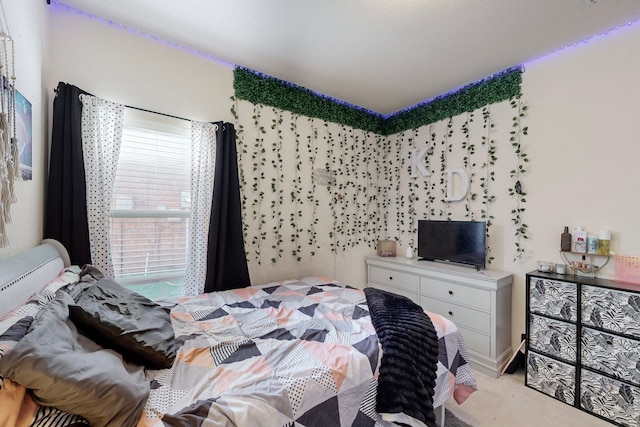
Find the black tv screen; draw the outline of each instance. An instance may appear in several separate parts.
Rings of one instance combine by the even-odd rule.
[[[436,220],[418,220],[418,259],[434,261],[444,261],[470,265],[479,269],[485,267],[486,253],[486,222],[480,221],[458,221]]]

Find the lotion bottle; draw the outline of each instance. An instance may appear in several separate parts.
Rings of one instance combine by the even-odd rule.
[[[579,226],[572,234],[572,251],[579,253],[586,253],[587,249],[587,232],[585,231]]]

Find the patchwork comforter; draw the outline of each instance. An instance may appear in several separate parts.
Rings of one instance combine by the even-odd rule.
[[[167,300],[159,303],[169,311],[177,348],[173,364],[167,369],[145,369],[144,374],[150,388],[138,426],[387,426],[376,411],[376,398],[382,349],[372,322],[364,292],[327,279],[314,277],[255,286],[235,290]],[[461,336],[454,324],[440,316],[428,313],[436,333],[439,347],[432,406],[440,406],[453,396],[460,404],[477,388]],[[44,306],[61,284],[56,284],[55,288],[34,296],[30,304]],[[34,308],[16,310],[7,321],[20,326],[19,318],[34,316]],[[0,357],[16,345],[15,333],[3,346],[0,329]],[[35,425],[50,425],[42,422],[45,407],[40,407]],[[138,371],[125,364],[125,368],[131,372]],[[58,414],[54,418],[59,419],[66,414]]]
[[[300,281],[287,281],[175,300],[168,302],[177,339],[184,342],[171,369],[147,372],[153,385],[144,415],[146,426],[177,425],[206,425],[205,418],[217,420],[213,425],[334,426],[367,426],[386,425],[376,411],[376,392],[378,384],[378,369],[382,353],[363,292],[323,278],[307,278]],[[461,338],[453,324],[440,316],[429,314],[438,333],[440,347],[434,401],[435,407],[443,404],[457,389],[456,398],[462,401],[475,389],[475,382]]]

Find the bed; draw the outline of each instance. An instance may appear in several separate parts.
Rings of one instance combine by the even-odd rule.
[[[460,404],[476,389],[476,381],[461,337],[452,321],[406,304],[406,299],[373,289],[359,290],[327,278],[315,277],[275,282],[234,290],[151,302],[106,278],[93,266],[70,266],[65,249],[57,241],[47,240],[41,245],[0,262],[0,377],[4,379],[0,395],[0,416],[14,416],[14,425],[39,426],[261,426],[390,426],[396,423],[418,426],[444,425],[444,403],[453,397]]]

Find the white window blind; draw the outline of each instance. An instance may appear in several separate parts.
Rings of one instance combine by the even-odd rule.
[[[187,247],[190,207],[190,122],[126,108],[121,149],[115,179],[111,213],[111,234],[110,239],[115,277],[126,283],[147,283],[184,277],[187,255]]]

